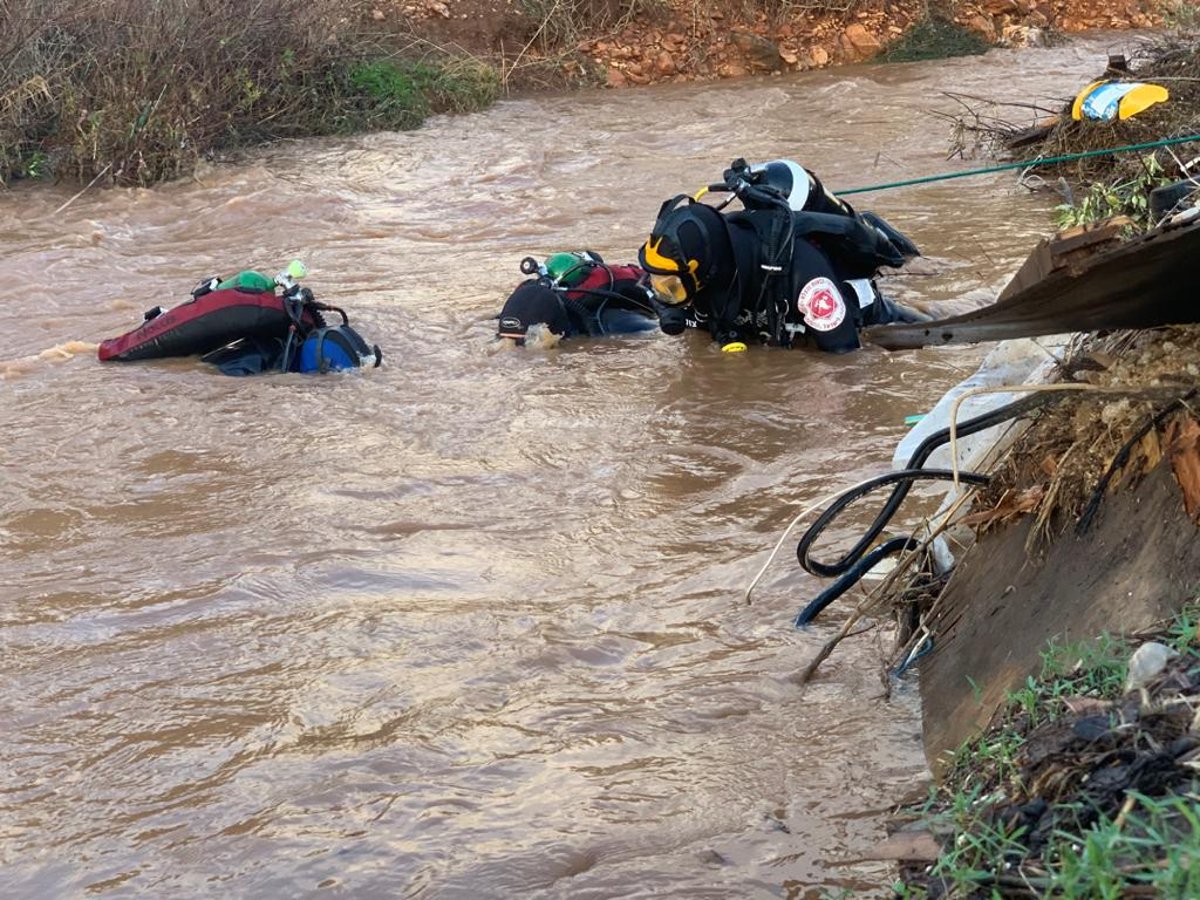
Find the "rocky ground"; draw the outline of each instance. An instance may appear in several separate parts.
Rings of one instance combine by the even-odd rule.
[[[408,31],[435,46],[477,56],[499,64],[512,87],[601,81],[614,88],[666,81],[690,81],[804,70],[873,59],[932,12],[927,0],[875,0],[773,5],[770,12],[753,3],[729,4],[697,0],[670,0],[633,4],[602,0],[559,4],[526,0],[375,0],[368,4],[367,17],[381,27]],[[939,15],[972,31],[989,44],[1015,46],[1045,41],[1049,35],[1095,29],[1149,28],[1161,22],[1154,0],[947,0]],[[561,12],[568,5],[577,13],[570,18]]]

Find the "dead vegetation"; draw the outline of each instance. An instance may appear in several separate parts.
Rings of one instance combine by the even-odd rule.
[[[1200,373],[1200,326],[1183,326],[1165,329],[1079,337],[1062,363],[1061,376],[1072,381],[1129,392],[1120,400],[1107,393],[1072,395],[1044,409],[1023,436],[1019,452],[1007,456],[986,487],[979,491],[972,513],[963,520],[981,533],[1028,515],[1037,517],[1036,542],[1027,548],[1035,556],[1039,545],[1057,538],[1068,525],[1076,522],[1084,531],[1105,493],[1132,487],[1165,459],[1174,467],[1188,507],[1200,499],[1200,486],[1187,474],[1194,464],[1186,437],[1197,423],[1196,387]],[[1144,400],[1137,396],[1142,390],[1151,392]]]
[[[1142,46],[1130,60],[1116,54],[1097,66],[1096,80],[1143,81],[1167,87],[1171,97],[1126,119],[1099,121],[1071,117],[1075,94],[1086,86],[1072,84],[1058,103],[994,103],[980,97],[950,95],[963,108],[948,116],[952,130],[952,156],[1002,156],[1030,164],[1023,181],[1029,188],[1055,190],[1064,200],[1058,209],[1058,225],[1065,227],[1125,214],[1143,228],[1153,225],[1148,193],[1156,187],[1200,175],[1200,139],[1161,146],[1144,146],[1200,134],[1200,38],[1174,33]],[[1144,147],[1134,152],[1110,153],[1114,147]]]
[[[199,4],[182,0],[10,0],[0,4],[5,26],[0,33],[0,184],[14,177],[70,178],[85,182],[102,178],[114,184],[148,184],[189,174],[199,159],[229,148],[280,138],[416,126],[433,110],[475,108],[491,101],[498,91],[494,74],[466,60],[436,56],[409,41],[386,44],[364,30],[342,0],[268,0],[248,5],[229,0]]]

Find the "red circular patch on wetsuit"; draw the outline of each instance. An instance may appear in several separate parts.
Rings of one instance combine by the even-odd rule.
[[[797,301],[797,307],[803,318],[806,326],[818,331],[832,331],[844,321],[846,313],[846,307],[839,290],[832,281],[824,277],[818,277],[808,282],[801,291]]]

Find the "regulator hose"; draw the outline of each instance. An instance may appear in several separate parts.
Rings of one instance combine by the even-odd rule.
[[[657,313],[649,302],[643,303],[625,294],[613,290],[597,288],[570,288],[569,293],[601,298],[605,301],[612,300],[623,301],[640,308],[651,314]],[[578,302],[571,298],[565,298],[570,302]]]
[[[887,473],[864,482],[840,496],[821,514],[800,539],[796,549],[798,562],[805,571],[820,577],[839,578],[807,605],[796,617],[796,626],[807,625],[823,610],[852,586],[872,567],[886,556],[915,548],[918,544],[913,536],[893,538],[872,549],[871,545],[887,525],[917,480],[955,480],[976,485],[988,484],[988,476],[977,473],[938,469],[923,469],[923,464],[936,449],[950,440],[952,429],[948,426],[927,436],[912,454],[905,469]],[[853,502],[871,492],[889,484],[894,485],[891,495],[867,530],[847,553],[838,561],[823,563],[811,558],[812,546],[824,530]],[[1058,396],[1050,394],[1035,393],[1020,398],[1006,405],[961,423],[954,430],[956,437],[965,437],[1022,415]]]

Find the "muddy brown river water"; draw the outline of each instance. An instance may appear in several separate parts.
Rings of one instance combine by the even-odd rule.
[[[733,157],[799,159],[835,190],[951,170],[942,91],[1024,101],[1062,99],[1087,80],[1126,37],[929,64],[836,70],[781,78],[504,101],[479,115],[435,119],[416,132],[290,143],[155,190],[89,191],[60,211],[76,189],[20,186],[0,194],[0,261],[7,326],[0,331],[0,886],[3,897],[712,898],[885,895],[890,869],[859,858],[883,834],[882,815],[926,778],[914,683],[881,700],[878,634],[846,642],[803,693],[789,680],[838,626],[849,605],[834,606],[809,633],[794,631],[790,617],[818,588],[787,552],[772,565],[749,608],[740,595],[799,506],[887,467],[906,415],[924,411],[977,364],[981,349],[828,357],[795,350],[720,354],[701,336],[643,336],[566,344],[552,351],[499,351],[490,318],[517,280],[520,257],[587,246],[613,261],[630,261],[664,198],[713,180]],[[178,302],[202,276],[250,267],[276,271],[294,256],[306,260],[317,298],[345,306],[362,333],[385,348],[383,369],[346,375],[225,378],[194,360],[100,365],[93,343],[134,326],[144,308]],[[854,197],[916,238],[933,274],[889,279],[892,294],[930,301],[995,293],[1049,225],[1054,196],[1025,192],[1008,173]]]

